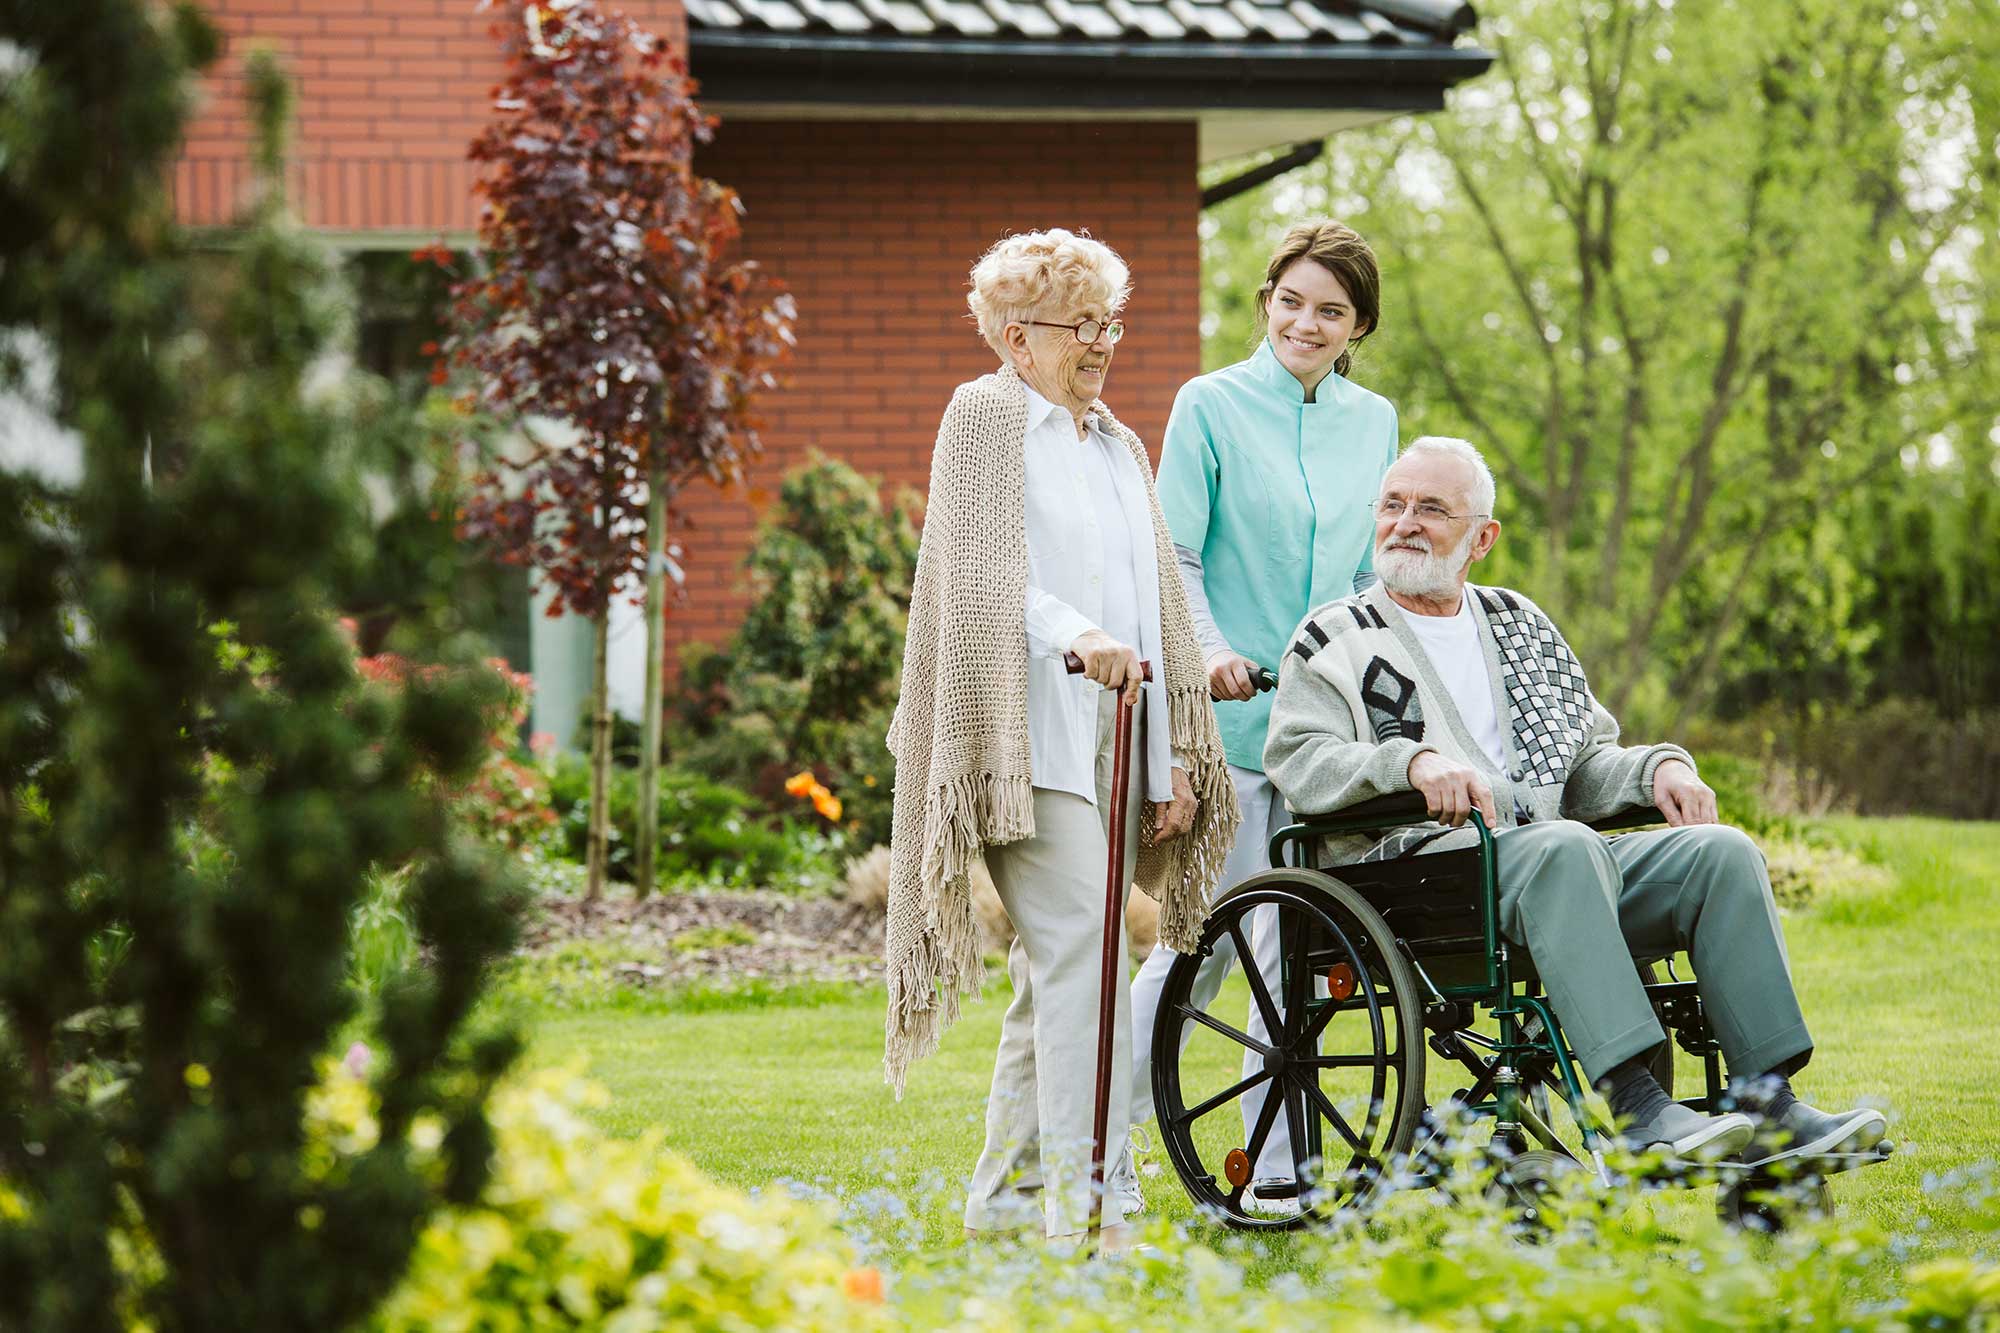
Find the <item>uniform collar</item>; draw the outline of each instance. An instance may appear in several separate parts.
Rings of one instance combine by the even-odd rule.
[[[1275,394],[1296,405],[1313,406],[1328,402],[1338,391],[1337,385],[1345,382],[1337,371],[1330,371],[1320,384],[1313,404],[1306,404],[1303,385],[1280,361],[1267,333],[1260,341],[1248,364],[1254,376],[1262,382]]]

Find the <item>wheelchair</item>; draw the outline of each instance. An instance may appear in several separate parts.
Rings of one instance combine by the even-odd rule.
[[[1500,935],[1494,835],[1476,811],[1477,846],[1324,868],[1310,864],[1323,836],[1383,831],[1429,818],[1422,795],[1406,792],[1291,824],[1271,839],[1272,868],[1230,888],[1213,906],[1196,953],[1177,956],[1164,984],[1152,1040],[1155,1105],[1162,1146],[1198,1211],[1244,1231],[1293,1229],[1367,1206],[1390,1189],[1443,1185],[1449,1174],[1445,1153],[1454,1123],[1491,1124],[1492,1189],[1520,1222],[1536,1226],[1539,1204],[1562,1176],[1586,1171],[1608,1186],[1610,1131],[1588,1107],[1577,1063],[1528,957]],[[1886,1140],[1867,1153],[1778,1164],[1788,1175],[1726,1162],[1695,1170],[1664,1168],[1646,1177],[1649,1186],[1717,1182],[1717,1208],[1724,1221],[1770,1232],[1801,1211],[1829,1211],[1826,1175],[1884,1158],[1894,1147]],[[1705,1087],[1684,1104],[1704,1113],[1719,1109],[1726,1089],[1720,1051],[1695,982],[1634,961],[1663,1030],[1700,1062]],[[1234,945],[1265,1033],[1263,1040],[1198,1001],[1192,990],[1201,961],[1226,940]],[[1278,933],[1280,976],[1275,995],[1252,961],[1253,922],[1261,912]],[[1427,1059],[1432,1056],[1464,1071],[1466,1081],[1442,1108],[1426,1103]],[[1290,1147],[1288,1178],[1258,1178],[1256,1167],[1282,1114]],[[1631,809],[1591,825],[1608,834],[1662,822],[1657,810]],[[1669,1043],[1653,1070],[1672,1095],[1673,1056]],[[1552,1110],[1559,1098],[1573,1128],[1566,1143]],[[1261,1099],[1244,1142],[1244,1099]],[[1498,1031],[1477,1030],[1481,1010]]]

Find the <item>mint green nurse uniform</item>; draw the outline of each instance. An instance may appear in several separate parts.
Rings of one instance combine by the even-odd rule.
[[[1398,451],[1398,418],[1391,402],[1332,372],[1318,385],[1314,402],[1305,402],[1302,385],[1278,359],[1267,337],[1249,359],[1191,380],[1179,391],[1167,426],[1156,483],[1172,541],[1201,554],[1206,594],[1218,627],[1234,650],[1275,673],[1290,635],[1311,608],[1352,592],[1357,572],[1372,571],[1373,517],[1369,507]],[[1229,764],[1261,773],[1273,692],[1245,701],[1218,701],[1215,706]]]

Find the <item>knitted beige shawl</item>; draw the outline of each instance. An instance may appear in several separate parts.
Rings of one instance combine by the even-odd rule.
[[[1031,838],[1034,828],[1023,616],[1028,566],[1024,461],[1027,399],[1017,372],[1008,367],[957,388],[939,427],[909,619],[900,698],[887,740],[896,760],[887,919],[886,1079],[901,1094],[910,1062],[932,1052],[958,1013],[961,995],[977,993],[984,976],[981,941],[971,901],[969,867],[985,846]],[[1187,766],[1198,806],[1191,832],[1158,847],[1150,845],[1154,811],[1145,803],[1134,882],[1161,903],[1160,939],[1183,952],[1193,948],[1240,816],[1169,536],[1154,488],[1152,469],[1138,438],[1095,403],[1099,427],[1130,450],[1144,477],[1156,541],[1164,660],[1153,665],[1167,691],[1171,747]]]

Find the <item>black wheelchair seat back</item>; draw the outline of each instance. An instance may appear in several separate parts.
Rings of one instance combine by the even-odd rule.
[[[1410,957],[1436,985],[1446,988],[1477,985],[1485,981],[1486,957],[1480,887],[1480,849],[1476,847],[1410,855],[1399,859],[1326,866],[1324,872],[1355,890],[1384,918]],[[1531,986],[1539,982],[1523,949],[1513,953],[1515,979]]]

